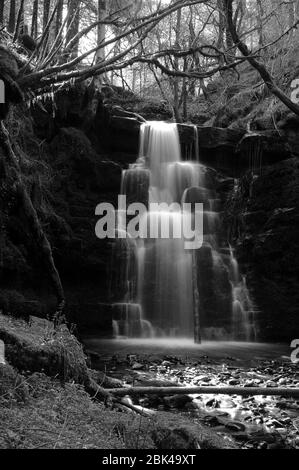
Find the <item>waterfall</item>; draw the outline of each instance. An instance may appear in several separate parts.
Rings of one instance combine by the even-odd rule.
[[[232,339],[241,339],[247,341],[256,341],[257,337],[256,322],[256,308],[252,300],[248,290],[245,276],[240,275],[238,263],[234,255],[232,247],[230,247],[230,276],[232,288]]]
[[[184,247],[184,239],[164,238],[150,238],[143,241],[137,253],[139,260],[139,300],[143,307],[145,316],[154,327],[156,336],[181,336],[192,335],[194,318],[192,266],[192,253],[186,251]],[[185,189],[195,182],[192,164],[182,162],[178,132],[176,124],[172,124],[157,122],[149,122],[142,125],[141,130],[139,159],[144,157],[150,169],[149,203],[180,203]],[[168,224],[170,220],[172,228],[181,221],[184,215],[178,211],[171,211],[167,209],[157,212],[149,211],[146,216],[152,229],[158,233],[164,223]]]
[[[118,294],[113,304],[113,321],[114,335],[122,337],[192,337],[196,329],[195,339],[199,339],[199,328],[203,337],[209,339],[228,339],[255,340],[255,309],[250,297],[245,278],[240,275],[238,264],[231,247],[227,247],[221,233],[221,202],[216,192],[215,172],[199,162],[198,128],[194,126],[194,160],[182,161],[181,149],[177,124],[153,121],[141,124],[139,155],[137,161],[122,173],[121,193],[127,197],[127,204],[136,202],[145,204],[149,209],[142,217],[140,223],[140,230],[143,236],[136,239],[127,238],[115,240],[113,265],[115,273],[113,290]],[[203,247],[196,250],[186,250],[183,236],[176,238],[171,236],[164,238],[160,237],[162,226],[169,225],[171,234],[183,221],[186,215],[181,208],[181,203],[190,203],[193,212],[196,203],[203,203]],[[125,230],[128,215],[120,211],[118,215],[123,230]],[[152,209],[151,203],[167,203],[157,211]]]

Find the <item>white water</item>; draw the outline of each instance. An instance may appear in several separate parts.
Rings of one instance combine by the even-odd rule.
[[[221,220],[219,210],[221,204],[214,188],[210,170],[199,163],[198,135],[196,125],[193,130],[196,142],[192,144],[194,161],[182,161],[178,130],[176,125],[160,122],[147,122],[141,126],[139,156],[137,162],[128,169],[123,171],[121,193],[127,196],[128,203],[135,202],[177,203],[188,202],[192,204],[203,203],[204,211],[204,244],[201,250],[187,251],[184,246],[184,239],[170,238],[165,239],[151,237],[148,231],[148,238],[133,240],[117,246],[117,250],[122,250],[122,256],[117,257],[125,261],[119,267],[125,279],[125,292],[120,303],[115,303],[114,332],[116,337],[166,338],[173,337],[192,337],[194,333],[194,313],[198,309],[204,337],[211,339],[235,339],[248,341],[256,339],[254,308],[246,284],[246,280],[240,275],[238,264],[231,249],[226,247],[224,256],[221,252],[220,243]],[[148,212],[140,224],[158,233],[164,223],[175,226],[184,216],[183,212],[164,210],[158,212]]]
[[[233,305],[232,312],[232,334],[233,338],[241,339],[247,341],[257,341],[256,320],[256,308],[250,296],[247,286],[245,277],[240,275],[237,261],[234,255],[233,249],[230,246],[230,252],[232,296]]]

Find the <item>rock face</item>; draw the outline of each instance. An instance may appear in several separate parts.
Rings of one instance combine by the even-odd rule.
[[[298,289],[299,267],[299,158],[293,158],[262,169],[262,173],[258,176],[247,175],[240,179],[238,193],[231,206],[227,208],[227,226],[235,227],[234,240],[237,245],[238,258],[242,265],[243,272],[247,273],[247,282],[260,311],[258,318],[260,332],[259,336],[261,340],[276,340],[289,342],[299,336],[299,293]]]
[[[271,165],[279,161],[290,158],[293,154],[299,154],[294,133],[289,128],[281,130],[279,135],[277,131],[264,131],[246,134],[244,130],[229,129],[181,124],[178,125],[183,159],[187,160],[196,158],[196,139],[198,143],[198,149],[201,162],[232,177],[238,177],[251,168],[263,165]],[[98,149],[102,145],[110,155],[112,159],[119,159],[122,153],[128,163],[134,162],[138,153],[139,131],[142,120],[130,113],[120,112],[119,107],[112,107],[99,103],[96,115],[96,128],[104,129],[101,138],[101,143],[97,142]]]

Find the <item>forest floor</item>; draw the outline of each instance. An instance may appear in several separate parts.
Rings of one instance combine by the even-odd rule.
[[[299,364],[291,364],[290,355],[291,351],[288,345],[276,345],[253,343],[227,343],[207,342],[198,346],[187,340],[179,341],[142,341],[134,340],[100,341],[94,338],[86,338],[84,342],[92,360],[93,367],[102,370],[108,375],[121,379],[124,385],[145,386],[206,386],[287,387],[299,387]],[[153,410],[170,412],[193,420],[204,426],[208,426],[218,435],[225,438],[238,447],[244,449],[252,449],[299,448],[299,401],[278,397],[251,396],[245,397],[216,394],[212,395],[196,395],[150,396],[134,398],[132,403]]]

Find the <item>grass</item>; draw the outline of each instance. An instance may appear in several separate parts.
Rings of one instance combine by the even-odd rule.
[[[2,386],[0,390],[0,406],[1,410],[0,433],[0,448],[5,449],[110,449],[133,448],[152,448],[153,444],[147,431],[148,421],[141,417],[135,417],[130,414],[109,410],[102,404],[93,402],[82,386],[72,383],[68,383],[63,386],[58,380],[52,379],[41,373],[35,373],[26,378],[19,375],[15,376],[10,367],[5,373],[3,366],[0,370]],[[3,390],[3,381],[7,382]],[[19,392],[23,389],[23,394]]]

